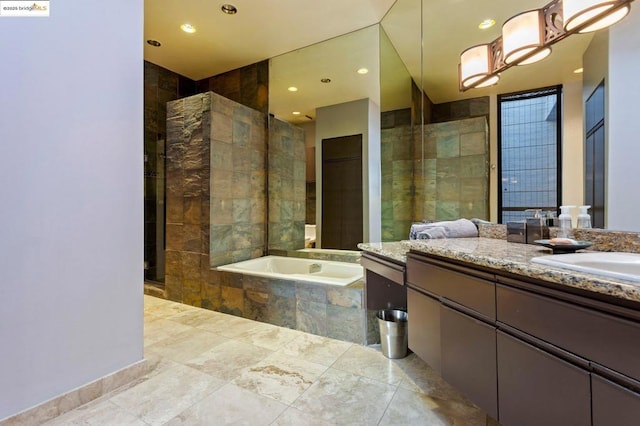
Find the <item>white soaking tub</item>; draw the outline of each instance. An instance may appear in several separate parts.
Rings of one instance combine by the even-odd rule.
[[[258,258],[217,267],[217,270],[270,278],[283,279],[341,286],[346,286],[363,278],[363,268],[359,264],[293,257],[271,256],[266,256]]]

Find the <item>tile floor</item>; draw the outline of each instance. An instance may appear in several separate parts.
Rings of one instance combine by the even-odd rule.
[[[478,425],[495,424],[482,411],[467,402],[413,354],[402,360],[389,360],[383,356],[378,348],[361,346],[172,302],[145,295],[145,356],[149,362],[149,371],[144,377],[94,401],[50,421],[45,425],[170,425],[385,425]]]

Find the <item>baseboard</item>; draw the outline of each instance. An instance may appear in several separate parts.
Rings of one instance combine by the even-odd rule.
[[[130,382],[139,378],[147,372],[147,361],[144,359],[127,367],[82,386],[10,417],[0,420],[0,426],[14,426],[35,425],[40,424],[59,416],[106,394]]]

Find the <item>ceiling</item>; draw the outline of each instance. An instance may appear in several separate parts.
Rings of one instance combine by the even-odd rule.
[[[221,12],[222,1],[200,0],[145,0],[144,40],[153,39],[162,43],[161,47],[144,46],[144,59],[192,79],[197,80],[271,58],[270,81],[270,112],[291,122],[309,121],[305,116],[315,117],[315,108],[367,97],[379,102],[382,90],[382,110],[393,109],[403,102],[389,99],[387,87],[391,81],[407,81],[400,77],[392,79],[391,72],[405,73],[404,65],[415,82],[423,85],[428,96],[436,103],[547,86],[582,79],[572,71],[581,66],[583,54],[593,34],[572,36],[553,46],[554,52],[546,59],[538,63],[506,70],[497,86],[459,93],[457,79],[457,67],[460,52],[473,45],[491,41],[499,36],[501,24],[516,13],[542,6],[547,2],[540,0],[424,0],[422,6],[423,25],[420,29],[420,0],[325,0],[321,1],[277,0],[272,1],[230,0],[238,9],[237,15],[227,15]],[[384,69],[381,89],[380,61],[389,62],[385,57],[380,58],[379,25],[380,21],[402,61]],[[488,17],[495,19],[496,26],[488,30],[478,30],[478,23]],[[188,35],[179,28],[184,22],[196,26],[197,32]],[[370,70],[367,75],[357,75],[354,70],[364,66]],[[420,49],[420,32],[424,33],[424,51]],[[285,89],[293,84],[299,91],[293,94]],[[319,83],[325,76],[332,80],[330,84]],[[292,111],[302,112],[299,116],[291,116]]]

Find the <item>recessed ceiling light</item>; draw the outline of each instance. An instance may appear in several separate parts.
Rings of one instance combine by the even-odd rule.
[[[490,28],[494,26],[496,22],[492,19],[486,19],[482,21],[478,26],[479,29],[486,29]]]
[[[233,5],[229,4],[224,4],[221,6],[221,10],[226,14],[233,15],[237,13],[238,12],[237,8]]]
[[[294,86],[289,86],[287,90],[291,92],[297,92],[298,90],[298,88]]]
[[[298,115],[302,114],[298,111],[295,111],[291,113],[294,115]]]
[[[361,68],[357,70],[358,75],[359,74],[362,74],[363,75],[368,73],[370,71],[366,68]]]
[[[196,32],[196,28],[190,24],[186,23],[184,24],[183,24],[179,27],[185,32],[190,33],[194,33]]]
[[[331,79],[327,78],[322,78],[320,81],[323,83],[330,83],[331,81]]]
[[[583,71],[584,71],[582,67],[576,69],[572,72],[578,74],[583,73]]]
[[[148,44],[154,47],[160,47],[161,45],[162,44],[158,41],[156,40],[150,39],[146,41]]]

